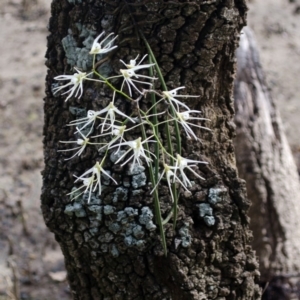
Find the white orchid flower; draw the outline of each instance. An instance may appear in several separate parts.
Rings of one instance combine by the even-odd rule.
[[[178,169],[182,178],[183,183],[186,188],[191,187],[192,187],[192,183],[191,182],[184,172],[184,170],[185,168],[192,172],[195,176],[201,179],[205,180],[205,179],[194,171],[191,167],[195,167],[197,163],[198,165],[199,163],[204,164],[208,164],[208,163],[204,161],[200,161],[188,159],[183,157],[178,154],[177,153],[177,157],[175,167],[172,167],[172,168],[175,172],[176,173]]]
[[[141,123],[138,124],[129,128],[128,129],[126,125],[117,126],[119,125],[111,125],[112,131],[108,133],[101,133],[100,135],[92,136],[92,138],[103,137],[109,135],[111,135],[113,139],[98,150],[100,151],[105,148],[106,148],[110,149],[112,145],[116,143],[118,140],[126,142],[125,138],[124,137],[125,132],[127,132],[137,127],[141,126]],[[121,146],[119,143],[118,147],[119,146],[116,152],[114,153],[118,153],[120,150]]]
[[[99,115],[104,114],[102,113],[107,113],[104,119],[104,121],[101,125],[102,127],[101,132],[105,131],[104,130],[104,128],[107,124],[106,123],[108,119],[110,123],[110,124],[106,130],[107,130],[114,127],[113,126],[116,120],[116,114],[117,114],[126,118],[127,119],[128,119],[133,123],[135,123],[135,121],[131,118],[122,112],[115,106],[113,102],[110,102],[108,106],[96,113]]]
[[[123,87],[125,82],[128,88],[130,97],[132,97],[132,93],[131,86],[140,94],[143,94],[143,92],[138,89],[135,84],[136,83],[145,84],[150,86],[148,87],[152,87],[152,83],[148,82],[146,82],[134,79],[132,77],[138,78],[137,74],[135,73],[134,69],[120,69],[120,71],[124,79],[121,88],[122,91]],[[156,79],[149,76],[143,75],[139,75],[139,77],[147,79]]]
[[[88,202],[90,201],[91,195],[93,189],[93,185],[95,181],[95,178],[94,173],[92,176],[85,178],[79,178],[82,180],[83,184],[82,186],[77,189],[76,189],[66,195],[71,195],[75,194],[84,188],[86,189],[80,193],[74,197],[70,199],[73,200],[77,198],[83,194],[89,192],[89,195]],[[76,177],[75,174],[74,177]]]
[[[84,72],[82,72],[75,68],[75,70],[78,72],[72,75],[60,75],[53,78],[58,81],[63,80],[69,80],[70,82],[62,86],[60,86],[53,88],[53,92],[56,93],[61,90],[69,86],[73,86],[70,89],[62,94],[63,95],[67,93],[69,93],[69,94],[65,101],[66,101],[74,95],[74,96],[79,98],[82,96],[83,90],[83,82],[91,73],[88,74]]]
[[[152,189],[151,194],[152,194],[159,184],[164,175],[165,175],[168,185],[169,190],[171,195],[172,201],[174,204],[174,197],[172,187],[172,183],[178,182],[187,190],[186,186],[184,184],[178,177],[178,176],[171,170],[175,168],[165,164],[164,164],[164,168],[154,188]]]
[[[113,35],[113,33],[111,33],[99,43],[99,39],[106,33],[104,32],[102,32],[94,41],[90,52],[88,53],[90,54],[94,54],[94,55],[98,54],[102,54],[107,53],[118,47],[119,46],[113,46],[113,43],[118,36],[117,36],[110,40],[108,40],[109,37]],[[105,46],[104,44],[105,42]]]
[[[175,98],[189,98],[191,97],[196,98],[200,96],[192,95],[177,95],[177,91],[178,91],[185,88],[186,87],[182,86],[169,91],[163,91],[163,98],[169,101],[170,102],[175,104],[177,108],[177,110],[179,110],[179,106],[183,106],[184,108],[189,109],[189,107],[188,106],[177,99]]]
[[[80,195],[89,191],[89,194],[88,203],[90,202],[91,194],[91,193],[96,191],[98,186],[98,195],[100,196],[102,191],[101,186],[101,174],[105,175],[106,177],[110,179],[116,184],[118,184],[117,183],[114,178],[111,177],[108,172],[103,169],[102,167],[102,163],[96,162],[96,164],[91,168],[78,177],[74,175],[77,179],[76,178],[75,183],[80,180],[82,181],[83,185],[74,191],[69,194],[72,194],[84,188],[85,187],[86,189],[80,194],[75,197],[79,197]],[[84,176],[91,174],[92,174],[89,178]]]
[[[155,65],[154,63],[150,64],[141,64],[143,61],[147,56],[148,55],[144,55],[140,62],[137,65],[137,60],[139,56],[137,56],[134,60],[130,60],[129,64],[126,64],[123,60],[119,60],[125,65],[127,69],[120,69],[120,71],[121,75],[114,76],[107,79],[109,79],[121,77],[123,77],[123,82],[121,86],[121,90],[122,92],[125,82],[127,86],[129,91],[129,96],[132,97],[132,92],[131,85],[139,94],[143,94],[143,92],[138,89],[135,83],[145,84],[151,87],[153,83],[138,80],[136,80],[140,78],[143,79],[156,80],[157,78],[139,74],[136,74],[136,71],[143,69],[149,68]]]
[[[82,130],[87,127],[91,125],[91,128],[87,136],[92,132],[96,119],[98,118],[101,119],[97,116],[99,116],[99,113],[95,111],[91,110],[89,110],[86,117],[75,120],[70,122],[69,126],[76,126],[81,125],[80,130]],[[78,131],[74,132],[77,133]]]
[[[188,110],[184,112],[176,112],[176,118],[173,118],[180,124],[181,124],[184,129],[186,133],[188,138],[191,138],[191,135],[195,140],[199,140],[198,139],[196,135],[190,126],[192,126],[203,129],[210,130],[209,128],[202,126],[198,125],[188,122],[188,120],[196,120],[201,121],[205,120],[210,121],[209,119],[197,117],[193,117],[189,114],[194,113],[201,113],[200,111],[194,110]]]
[[[98,150],[100,151],[105,148],[108,148],[119,140],[126,142],[126,141],[123,136],[126,130],[126,125],[119,126],[117,125],[110,125],[110,126],[112,130],[111,132],[98,135],[94,136],[92,136],[92,138],[103,137],[108,135],[112,135],[113,137],[111,141],[107,143],[102,147]],[[121,146],[119,146],[118,151],[117,149],[116,153],[119,151]]]
[[[110,149],[116,147],[124,146],[128,146],[130,148],[114,163],[117,164],[123,160],[126,155],[131,151],[134,153],[122,164],[122,166],[126,164],[133,158],[133,162],[131,166],[131,171],[137,163],[140,167],[142,164],[141,158],[145,160],[149,167],[149,163],[153,161],[146,153],[153,156],[156,160],[156,156],[154,154],[143,147],[143,144],[151,142],[157,142],[153,140],[149,140],[152,136],[150,137],[143,141],[142,142],[141,137],[137,138],[136,140],[124,142],[110,147]]]
[[[130,60],[129,64],[126,64],[123,60],[119,60],[124,64],[125,67],[126,65],[127,69],[132,69],[136,70],[144,68],[147,68],[152,66],[156,64],[149,64],[141,65],[141,64],[148,55],[149,54],[144,55],[143,57],[137,65],[137,60],[139,56],[138,54],[137,56],[134,60]]]
[[[79,138],[75,141],[60,141],[60,143],[75,143],[80,146],[78,147],[73,148],[64,150],[58,150],[58,152],[64,152],[71,151],[79,149],[74,155],[69,158],[68,158],[64,160],[69,160],[75,157],[76,155],[79,156],[82,154],[88,144],[94,145],[98,145],[98,143],[93,143],[89,142],[89,138],[83,134],[80,130],[81,129],[76,128],[78,133],[80,134],[82,138]]]

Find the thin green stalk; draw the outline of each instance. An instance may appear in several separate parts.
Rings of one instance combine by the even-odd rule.
[[[169,221],[173,215],[173,210],[171,211],[170,212],[168,215],[162,222],[163,225],[166,225]]]
[[[165,256],[167,256],[167,248],[165,234],[162,221],[163,221],[160,208],[159,196],[158,195],[157,189],[155,189],[154,192],[154,204],[156,219],[160,230],[160,234],[164,251]],[[155,181],[155,174],[154,174],[152,166],[149,167],[150,178],[153,185],[154,186],[157,181],[156,179]],[[143,139],[145,140],[147,138],[146,133],[146,132],[143,122],[141,125]],[[150,151],[147,143],[145,143],[146,150]]]
[[[151,128],[153,132],[153,136],[154,136],[157,142],[157,143],[160,147],[163,152],[161,153],[163,154],[167,154],[167,156],[171,158],[172,161],[175,160],[175,157],[170,154],[165,148],[159,138],[157,134],[156,136],[156,132],[157,126],[156,126],[150,121],[149,120],[146,115],[142,110],[139,110],[139,112],[143,114],[146,119],[147,123]]]
[[[158,124],[156,100],[156,97],[154,93],[151,93],[151,99],[153,110],[153,123],[154,125]],[[157,183],[158,179],[159,160],[159,146],[156,142],[155,145],[155,154],[157,158],[155,161],[155,174],[154,178],[155,180],[155,184]],[[154,77],[153,67],[150,67],[149,72],[150,77]],[[156,125],[154,128],[154,130],[155,136],[158,137],[158,129]],[[151,65],[152,62],[152,57],[149,57],[149,61]]]
[[[131,101],[135,101],[132,98],[123,92],[117,89],[104,77],[99,73],[98,72],[94,70],[94,73],[98,76],[104,81],[107,86],[108,86],[114,91],[120,94],[126,98],[127,99]]]
[[[166,91],[168,90],[162,74],[158,64],[150,46],[145,37],[143,33],[140,30],[140,34],[145,44],[152,62],[155,63],[155,67],[160,81],[162,85],[163,90]],[[177,151],[181,156],[181,141],[180,130],[177,122],[174,122],[175,126],[176,139],[177,145]],[[175,111],[172,105],[171,108],[171,112],[173,117],[176,117]]]
[[[151,59],[151,62],[155,63],[155,67],[160,81],[162,85],[164,91],[168,90],[162,74],[155,57],[150,46],[145,37],[143,33],[140,30],[140,34],[145,44],[149,54],[149,59]],[[173,216],[173,228],[175,231],[177,221],[178,213],[178,197],[176,188],[175,184],[176,183],[172,184],[172,189],[174,197]],[[174,160],[172,159],[173,155],[173,149],[172,145],[170,132],[168,124],[166,124],[166,128],[167,142],[168,146],[171,156],[171,164],[174,165]],[[177,146],[177,151],[181,156],[181,139],[179,127],[177,122],[174,122],[175,126],[175,130]],[[171,112],[174,119],[176,115],[173,107],[171,104]]]

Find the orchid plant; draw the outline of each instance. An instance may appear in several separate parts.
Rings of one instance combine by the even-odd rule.
[[[174,230],[176,225],[178,204],[178,198],[181,188],[188,190],[193,186],[189,176],[189,172],[198,178],[204,180],[194,169],[198,164],[207,164],[207,162],[189,159],[181,156],[181,148],[180,127],[184,131],[188,139],[199,140],[193,128],[210,129],[198,124],[209,119],[200,117],[201,112],[197,110],[192,110],[179,99],[199,96],[178,94],[186,87],[181,86],[174,89],[168,89],[152,51],[145,38],[142,37],[149,52],[138,62],[139,55],[127,63],[122,60],[123,68],[119,69],[120,74],[106,78],[96,70],[96,59],[98,54],[105,55],[118,47],[114,44],[117,38],[112,32],[105,37],[104,31],[94,41],[90,53],[93,57],[93,68],[88,74],[75,68],[76,73],[72,75],[60,75],[53,79],[60,81],[68,81],[63,85],[53,88],[54,93],[64,90],[63,95],[68,94],[65,102],[73,97],[80,98],[83,94],[84,82],[89,80],[106,85],[112,89],[113,95],[111,102],[105,107],[97,111],[89,110],[86,117],[70,122],[69,126],[76,126],[75,134],[79,134],[80,138],[74,141],[61,141],[61,143],[69,144],[74,143],[78,147],[58,150],[62,152],[78,150],[66,160],[82,155],[87,147],[97,147],[101,160],[80,176],[76,177],[75,183],[82,183],[79,187],[69,194],[72,200],[87,192],[89,203],[92,193],[101,194],[101,176],[117,184],[115,180],[104,166],[109,153],[120,153],[119,158],[114,162],[123,166],[129,164],[131,169],[137,166],[141,166],[145,163],[148,167],[152,188],[151,192],[154,196],[154,205],[164,249],[166,254],[166,244],[164,230],[164,226],[173,216],[173,224]],[[170,214],[164,221],[161,216],[158,188],[159,184],[162,180],[166,181],[170,195]],[[137,107],[131,115],[127,115],[116,107],[116,93]],[[141,101],[150,95],[152,103],[151,107],[146,111],[140,108]],[[167,146],[159,136],[158,127],[163,124],[166,126]],[[175,130],[177,149],[174,149],[171,139],[170,126],[174,126]],[[163,91],[159,91],[154,88],[156,79],[160,81]],[[119,89],[113,84],[119,77],[122,81]],[[133,130],[135,136],[138,128],[140,131],[140,136],[134,139],[131,138]],[[145,70],[148,70],[148,75],[144,75]],[[124,92],[126,84],[128,93]],[[144,63],[148,56],[149,62]],[[154,77],[155,70],[158,78]],[[97,134],[92,135],[96,130]],[[148,132],[152,132],[149,137]]]

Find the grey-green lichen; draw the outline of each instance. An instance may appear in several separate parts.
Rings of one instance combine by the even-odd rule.
[[[124,211],[127,215],[129,217],[133,217],[138,215],[138,210],[131,207],[126,207],[124,210]]]
[[[117,214],[117,220],[118,222],[122,222],[123,221],[124,223],[127,222],[127,214],[123,211],[119,211]]]
[[[216,188],[210,188],[209,191],[208,198],[208,202],[213,205],[214,205],[219,202],[222,201],[227,192],[227,189],[224,187],[220,187]]]
[[[113,195],[113,203],[115,203],[119,201],[127,201],[128,197],[128,189],[124,187],[117,187]]]
[[[132,176],[132,181],[131,183],[133,188],[136,189],[140,187],[145,186],[147,182],[147,177],[145,173],[143,171],[142,173]]]
[[[144,224],[149,231],[152,231],[156,229],[156,225],[154,224],[152,220],[153,218],[153,214],[149,207],[143,207],[141,211],[142,213],[139,218],[139,222],[142,224]]]
[[[215,219],[213,215],[213,210],[209,203],[202,203],[197,205],[199,208],[199,215],[204,221],[207,226],[213,226],[215,223]]]
[[[146,234],[145,230],[142,225],[146,226],[146,230],[150,231],[150,232],[156,228],[152,220],[153,218],[153,214],[149,207],[143,207],[140,214],[138,209],[131,207],[126,207],[125,209],[117,212],[117,216],[116,221],[112,221],[109,225],[110,231],[116,234],[125,236],[123,240],[126,247],[135,247],[139,249],[143,249],[146,244],[146,239],[145,241]],[[139,225],[136,221],[137,217],[140,223]]]
[[[199,213],[200,217],[204,217],[206,215],[211,216],[213,215],[213,211],[210,205],[211,204],[206,203],[202,203],[197,205],[199,208]]]
[[[74,213],[76,217],[81,218],[86,216],[86,212],[82,205],[80,203],[76,203],[76,201],[74,204],[70,204],[66,206],[64,213],[70,216],[73,216]]]
[[[214,216],[206,216],[203,218],[206,225],[209,226],[209,227],[214,225],[215,224],[215,220]]]
[[[149,207],[144,207],[140,210],[134,207],[126,207],[121,211],[119,207],[128,198],[128,189],[122,186],[118,186],[113,194],[113,204],[108,204],[104,205],[99,197],[92,192],[90,202],[88,202],[88,193],[78,196],[73,203],[67,204],[64,211],[67,216],[78,218],[76,222],[78,223],[77,229],[80,234],[76,235],[76,242],[81,243],[84,241],[90,245],[91,249],[97,249],[102,253],[109,253],[114,257],[116,257],[127,248],[135,248],[142,251],[146,246],[154,233],[151,233],[157,228],[153,221],[154,215],[152,211]],[[118,249],[116,245],[111,243],[122,237],[124,244]],[[188,244],[188,237],[182,237],[183,245]],[[83,218],[88,216],[88,224]]]
[[[126,174],[129,175],[136,175],[140,174],[145,171],[145,167],[144,167],[140,165],[135,164],[133,167],[130,166],[127,171]]]
[[[118,150],[120,151],[115,151],[111,153],[110,158],[111,162],[115,163],[124,153],[125,155],[126,150]]]
[[[134,239],[130,234],[129,236],[125,236],[124,238],[124,242],[127,247],[131,247],[135,245],[136,241],[135,237]]]
[[[114,213],[116,209],[114,209],[116,208],[110,205],[105,205],[103,209],[103,213],[106,215],[109,215]]]
[[[132,231],[135,238],[140,239],[142,239],[144,237],[145,233],[142,229],[143,228],[139,225],[138,225],[134,227]]]
[[[110,251],[113,257],[118,257],[119,256],[119,252],[115,244],[113,244],[111,248],[111,251]]]
[[[112,223],[109,225],[109,229],[115,234],[116,234],[121,230],[121,226],[117,223]]]
[[[68,35],[62,39],[62,45],[64,49],[68,64],[70,64],[72,68],[75,66],[81,70],[86,71],[92,68],[93,56],[89,54],[92,45],[95,37],[96,36],[96,32],[85,27],[78,23],[76,25],[80,33],[79,37],[84,39],[82,43],[85,47],[79,48],[77,43],[73,36],[71,29]],[[72,0],[74,4],[76,0]]]
[[[94,219],[100,221],[102,221],[102,213],[103,207],[99,205],[92,205],[87,207],[88,211],[90,211],[91,212]]]
[[[178,234],[179,232],[182,247],[186,248],[190,246],[191,246],[192,242],[192,238],[190,234],[189,233],[189,223],[185,224],[180,228]]]

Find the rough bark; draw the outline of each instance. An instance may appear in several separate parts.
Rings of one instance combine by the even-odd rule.
[[[45,169],[43,173],[42,210],[46,224],[54,234],[63,251],[71,290],[75,299],[259,299],[258,268],[254,253],[249,245],[252,235],[248,227],[247,211],[250,204],[245,195],[245,183],[237,177],[233,141],[235,127],[233,121],[233,82],[235,67],[235,52],[240,31],[245,22],[246,6],[242,0],[184,2],[180,1],[132,1],[130,5],[125,1],[77,0],[53,0],[48,41],[47,62],[48,70],[45,104],[45,125],[44,129]],[[185,100],[191,109],[201,110],[206,118],[210,118],[209,126],[212,131],[197,131],[202,143],[187,140],[182,135],[182,156],[208,161],[210,165],[200,165],[197,172],[205,177],[205,181],[194,178],[195,184],[189,193],[182,193],[179,200],[179,219],[175,232],[170,224],[165,227],[168,247],[168,256],[164,257],[158,231],[150,232],[139,222],[142,210],[146,206],[153,210],[153,202],[146,173],[133,175],[120,168],[109,166],[119,186],[108,185],[100,199],[94,198],[90,206],[83,198],[71,203],[67,195],[74,186],[74,175],[81,174],[94,164],[99,155],[96,149],[88,148],[82,157],[65,162],[63,153],[57,152],[60,140],[74,140],[74,129],[65,125],[76,117],[76,113],[89,109],[98,110],[106,106],[111,96],[111,90],[96,88],[93,83],[86,85],[83,97],[79,100],[72,99],[65,103],[62,96],[54,97],[51,90],[56,75],[72,72],[74,65],[84,70],[90,63],[86,55],[88,41],[104,30],[119,34],[118,51],[109,57],[102,71],[109,74],[120,69],[119,59],[128,60],[147,51],[137,35],[135,26],[142,30],[150,44],[163,71],[169,89],[185,85],[187,94],[200,95],[200,100]],[[170,198],[166,187],[162,182],[159,193],[164,217],[170,206]],[[127,215],[123,223],[118,222],[116,213],[122,213],[129,208],[137,209],[138,215],[131,217]],[[128,229],[138,227],[143,228],[143,238],[134,237]],[[121,110],[128,111],[132,108],[123,98],[116,103]],[[105,205],[113,206],[114,213],[107,215],[101,213]],[[138,185],[136,176],[144,176],[145,182]],[[182,239],[191,240],[190,245],[183,246]],[[111,228],[117,225],[122,227],[118,232]],[[164,137],[163,127],[160,134]]]
[[[285,290],[286,293],[291,294],[291,290],[286,290],[286,282],[300,271],[300,263],[298,259],[300,252],[300,209],[299,205],[300,195],[300,184],[296,166],[286,138],[282,128],[280,117],[273,100],[266,85],[263,73],[260,64],[257,49],[251,31],[245,28],[241,37],[240,46],[237,51],[237,74],[234,93],[236,114],[235,119],[237,126],[237,135],[235,139],[235,148],[239,175],[246,180],[248,196],[252,203],[249,213],[251,219],[250,226],[254,233],[253,247],[257,252],[260,264],[261,282],[274,282],[275,286],[281,285],[281,290]],[[286,299],[277,292],[272,299]]]

